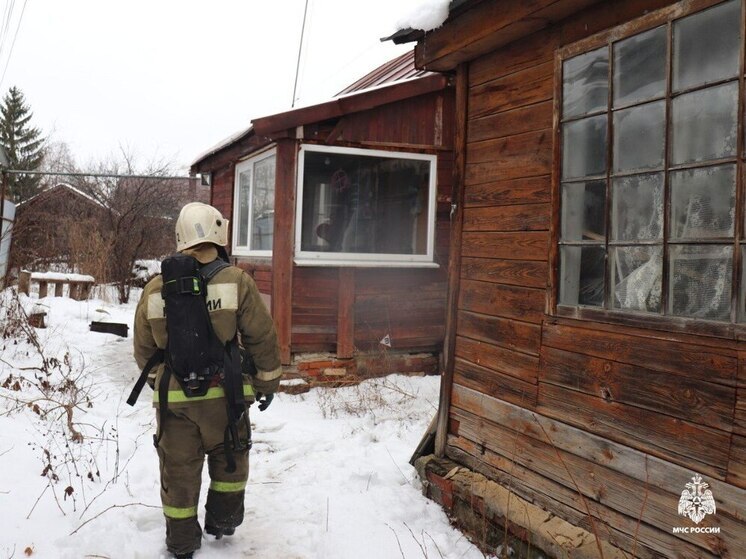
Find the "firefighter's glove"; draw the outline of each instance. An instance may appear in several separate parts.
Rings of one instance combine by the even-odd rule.
[[[261,393],[257,393],[256,398],[258,403],[258,407],[260,411],[265,411],[270,405],[274,398],[274,394],[272,393],[265,394]]]

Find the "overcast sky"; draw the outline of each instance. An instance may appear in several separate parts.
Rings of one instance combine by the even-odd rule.
[[[34,113],[33,123],[56,140],[68,143],[80,167],[117,152],[121,144],[144,161],[158,158],[173,161],[175,169],[183,170],[196,156],[229,135],[248,126],[251,119],[286,110],[291,104],[305,0],[5,0],[0,42],[0,72],[6,71],[0,87],[3,96],[13,84],[22,90]],[[307,104],[328,98],[376,66],[414,46],[398,46],[378,40],[394,32],[420,0],[310,0],[307,19],[296,104]]]

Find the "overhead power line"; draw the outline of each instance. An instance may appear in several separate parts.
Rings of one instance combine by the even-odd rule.
[[[5,64],[2,74],[0,77],[0,88],[1,88],[8,68],[13,51],[14,47],[25,11],[27,0],[25,0],[22,9],[11,45],[9,53],[7,58]]]
[[[293,92],[293,96],[292,100],[291,107],[294,107],[296,99],[296,94],[299,75],[299,70],[300,66],[303,43],[304,34],[306,26],[306,20],[309,0],[305,0],[304,14],[303,19],[300,38],[299,45],[295,76]]]
[[[176,180],[193,179],[197,177],[183,176],[171,176],[149,175],[123,174],[92,173],[78,172],[52,172],[28,170],[10,169],[3,169],[1,173],[13,174],[11,175],[22,174],[49,176],[87,177],[102,178],[120,178],[143,179]]]
[[[6,41],[9,34],[9,30],[15,3],[15,0],[6,0],[2,23],[0,27],[0,59],[3,53]]]

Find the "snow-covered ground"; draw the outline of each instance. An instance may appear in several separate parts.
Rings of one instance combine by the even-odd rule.
[[[154,423],[147,387],[134,409],[124,403],[138,372],[131,356],[131,338],[88,332],[89,321],[102,319],[132,324],[134,303],[122,306],[97,300],[78,302],[65,298],[27,299],[20,300],[26,311],[45,311],[48,328],[35,330],[47,361],[45,372],[40,354],[22,330],[0,340],[0,558],[141,558],[168,557],[164,544],[164,522],[160,508],[157,458],[151,439]],[[476,559],[484,556],[451,526],[440,506],[424,498],[409,458],[437,407],[438,378],[394,376],[343,389],[317,389],[299,396],[279,394],[266,413],[252,410],[254,440],[244,522],[234,536],[217,541],[206,536],[196,557],[203,559],[254,557],[286,559],[297,558],[362,559],[411,558]],[[15,304],[7,291],[0,301],[0,312]],[[72,430],[68,427],[65,406],[72,409]],[[0,329],[13,329],[6,319]],[[74,441],[76,431],[83,439]]]

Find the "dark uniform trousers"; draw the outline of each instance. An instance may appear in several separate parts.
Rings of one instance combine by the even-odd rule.
[[[244,494],[249,471],[248,451],[233,453],[237,469],[231,473],[226,472],[226,457],[224,451],[224,431],[227,424],[226,401],[221,397],[179,406],[168,406],[164,423],[157,411],[158,431],[162,435],[157,449],[160,463],[161,496],[167,531],[166,541],[168,550],[176,554],[190,552],[200,547],[202,531],[197,516],[204,460],[207,455],[209,476],[211,481],[206,500],[205,526],[222,530],[234,528],[242,523],[244,512]],[[241,422],[239,433],[242,441],[248,439],[246,423]]]

